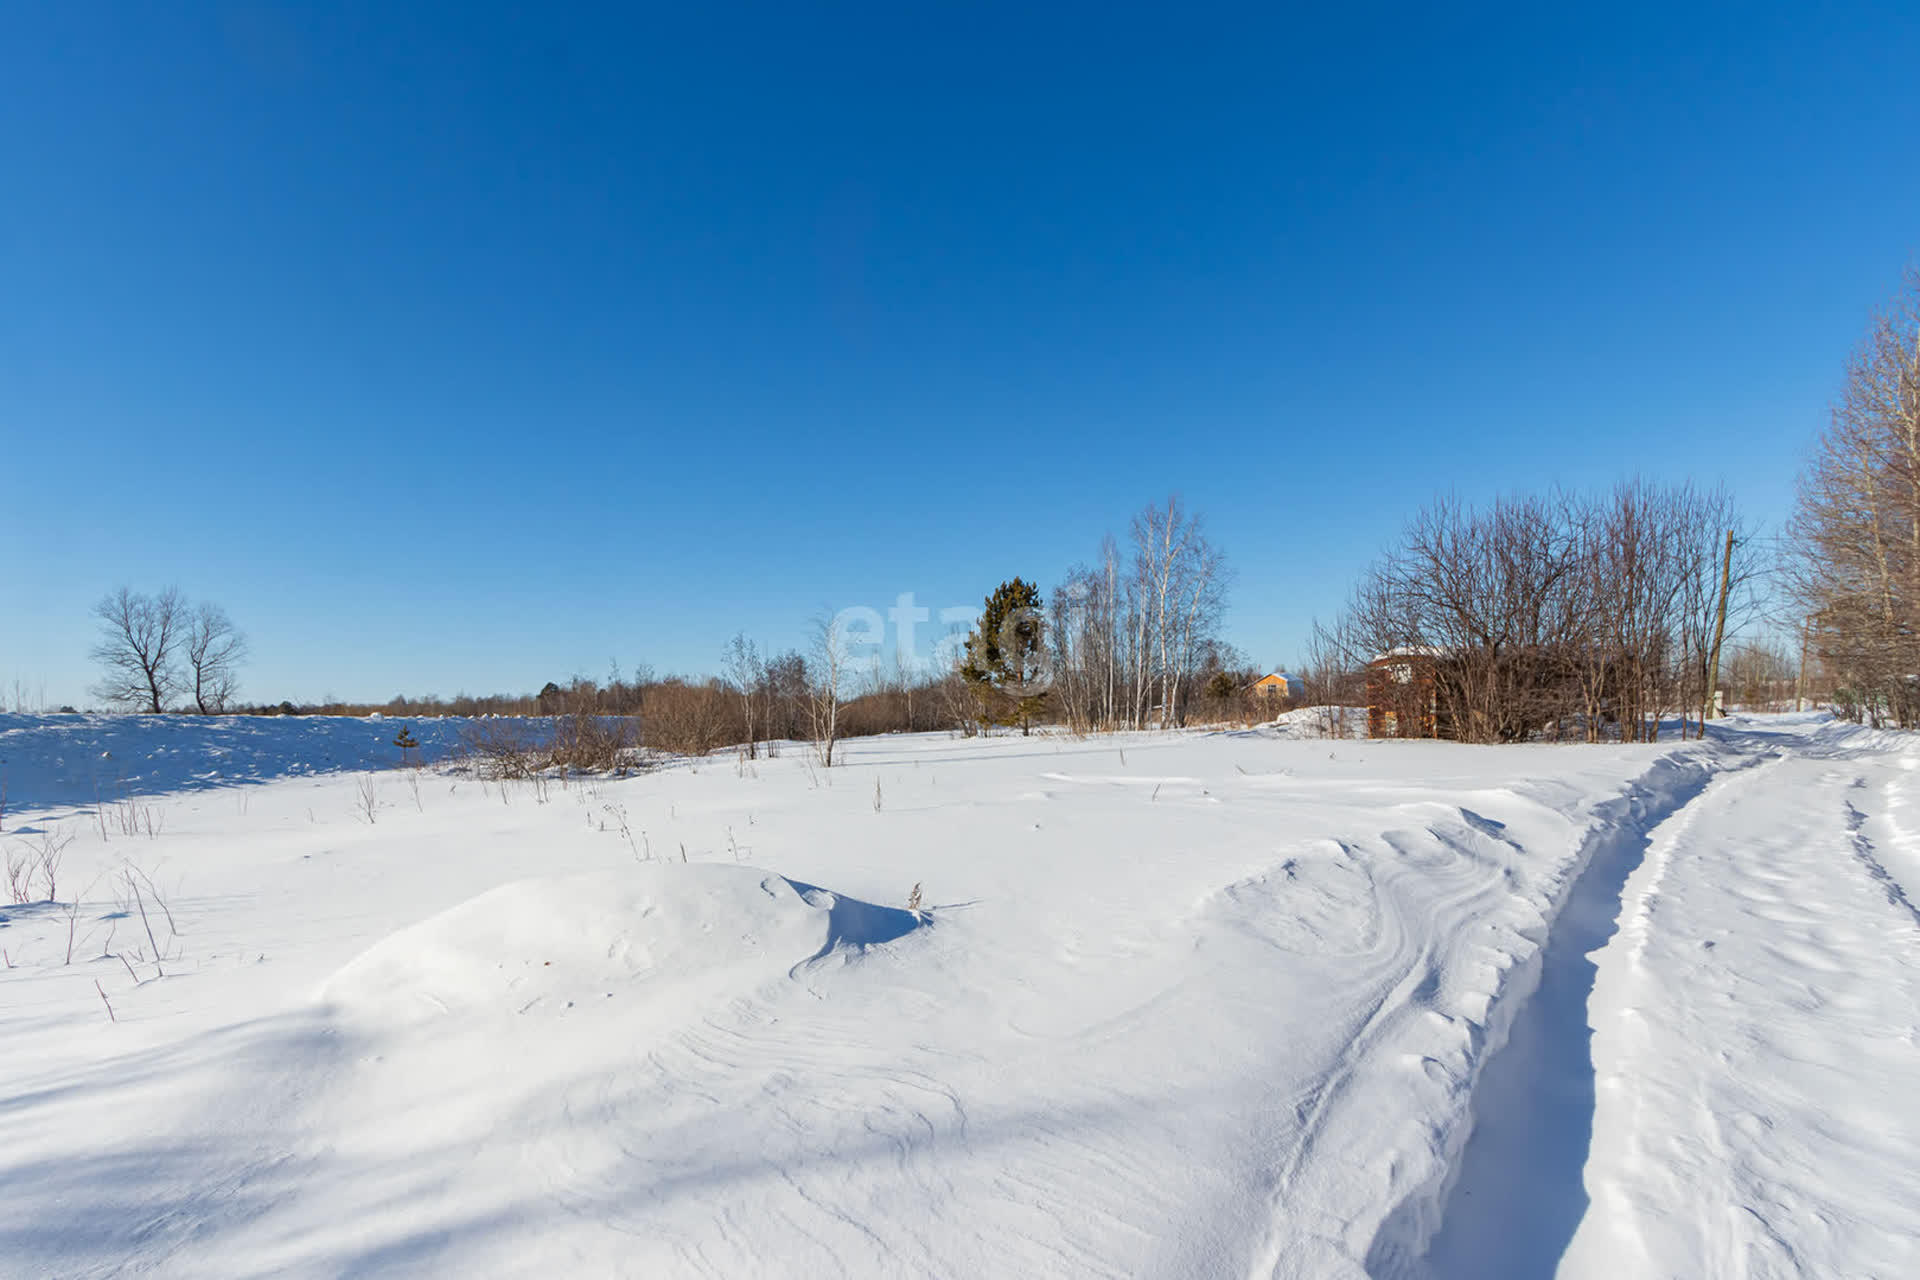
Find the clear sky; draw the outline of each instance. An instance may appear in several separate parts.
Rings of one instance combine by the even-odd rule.
[[[94,599],[121,583],[219,600],[253,640],[244,696],[265,700],[518,690],[609,664],[708,672],[736,629],[785,648],[820,607],[971,604],[1015,573],[1049,586],[1145,503],[1178,491],[1238,568],[1229,636],[1258,664],[1283,665],[1412,509],[1445,488],[1470,496],[1642,476],[1726,483],[1760,521],[1777,521],[1865,319],[1920,253],[1920,5],[920,5],[614,6],[602,17],[496,5],[67,3],[0,6],[0,676],[84,705]]]

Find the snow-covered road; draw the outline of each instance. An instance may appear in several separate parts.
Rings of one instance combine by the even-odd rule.
[[[1776,754],[1752,769],[1726,776],[1657,832],[1647,859],[1628,883],[1620,935],[1602,955],[1592,1008],[1598,1101],[1587,1183],[1593,1202],[1559,1271],[1562,1276],[1904,1276],[1920,1272],[1920,932],[1920,846],[1911,827],[1920,747],[1889,736],[1749,733],[1732,741]]]

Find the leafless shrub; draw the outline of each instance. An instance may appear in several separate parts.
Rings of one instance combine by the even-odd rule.
[[[498,780],[528,781],[550,769],[558,769],[563,775],[576,772],[606,772],[624,776],[647,763],[639,745],[640,723],[634,716],[600,714],[587,708],[544,720],[534,720],[518,717],[492,717],[473,721],[461,731],[463,754],[481,776]]]
[[[136,864],[128,863],[125,868],[127,872],[144,884],[151,899],[164,916],[171,937],[177,936],[178,932],[170,907],[149,873]]]
[[[150,839],[157,838],[164,828],[164,813],[153,804],[128,797],[105,806],[101,829],[104,838],[108,822],[124,836],[146,835]]]
[[[964,681],[947,668],[920,671],[907,661],[904,654],[897,653],[890,664],[876,655],[861,675],[859,690],[849,688],[838,718],[838,734],[842,738],[953,729],[976,715],[979,703]],[[950,699],[944,695],[948,679],[954,680],[958,697]]]
[[[1755,570],[1731,502],[1722,494],[1633,482],[1600,497],[1506,498],[1478,510],[1448,498],[1417,514],[1395,546],[1362,577],[1340,622],[1315,636],[1324,668],[1360,672],[1384,655],[1405,655],[1419,678],[1404,686],[1420,696],[1419,717],[1442,735],[1477,742],[1515,742],[1543,736],[1654,740],[1664,715],[1710,709],[1714,665],[1719,650],[1723,573],[1731,579],[1728,623],[1735,632],[1752,609]],[[1730,535],[1739,550],[1730,573],[1722,556]]]
[[[58,879],[66,848],[73,842],[73,833],[55,829],[37,831],[31,839],[19,836],[6,849],[4,864],[7,893],[12,904],[21,905],[34,901],[56,902],[58,897]],[[44,898],[35,899],[33,887],[36,877],[44,890]]]
[[[678,755],[701,757],[730,742],[742,741],[742,731],[734,716],[734,696],[718,681],[695,683],[670,678],[648,689],[644,704],[644,730],[647,746]]]
[[[357,814],[370,825],[375,824],[378,805],[377,786],[373,773],[361,774],[356,783],[355,806]]]
[[[964,679],[956,671],[941,682],[937,689],[937,695],[954,732],[965,738],[978,737],[983,727],[978,717],[978,702]]]
[[[23,905],[31,901],[31,877],[33,866],[31,851],[24,847],[16,848],[10,847],[6,850],[4,863],[9,901],[15,905]]]
[[[637,860],[651,860],[650,845],[647,851],[647,856],[643,859],[640,846],[636,843],[625,806],[614,803],[608,803],[603,806],[603,811],[613,819],[622,838],[626,841]]]
[[[489,717],[471,721],[462,729],[461,742],[464,752],[483,776],[499,780],[524,779],[544,765],[540,757],[541,744],[526,721],[518,717]]]
[[[72,843],[73,834],[62,831],[48,830],[40,833],[32,848],[34,866],[44,885],[46,901],[52,902],[58,899],[58,875],[66,847]]]
[[[164,976],[163,962],[169,959],[177,934],[174,918],[153,880],[145,871],[128,862],[115,879],[116,904],[121,914],[137,914],[152,950],[151,957],[136,948],[136,957],[144,963],[152,963],[158,976]],[[155,929],[148,902],[163,918],[168,934],[167,943],[161,942]],[[122,958],[132,973],[132,967],[123,954]]]
[[[625,773],[638,764],[639,725],[634,717],[605,715],[585,710],[555,720],[547,755],[547,763],[564,771]]]

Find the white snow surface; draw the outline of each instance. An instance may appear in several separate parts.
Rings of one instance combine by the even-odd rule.
[[[831,772],[788,743],[776,759],[683,761],[633,778],[490,784],[443,768],[373,773],[396,722],[0,716],[6,852],[69,836],[54,898],[0,909],[0,1276],[1518,1276],[1913,1275],[1920,1138],[1920,820],[1911,741],[1797,717],[1737,719],[1702,743],[1590,747],[1288,740],[1283,732],[854,740]],[[129,807],[158,820],[128,835]]]

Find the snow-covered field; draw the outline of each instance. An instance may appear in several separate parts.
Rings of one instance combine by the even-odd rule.
[[[831,772],[791,744],[776,759],[681,761],[633,778],[497,784],[443,770],[394,770],[393,721],[0,717],[0,755],[8,796],[0,847],[19,860],[70,835],[53,899],[0,909],[0,1276],[24,1276],[1505,1276],[1911,1275],[1920,1270],[1920,866],[1919,745],[1804,717],[1734,720],[1703,744],[1523,748],[1287,739],[1280,731],[1087,739],[910,737],[855,740]],[[423,721],[414,730],[437,750],[454,728]]]

